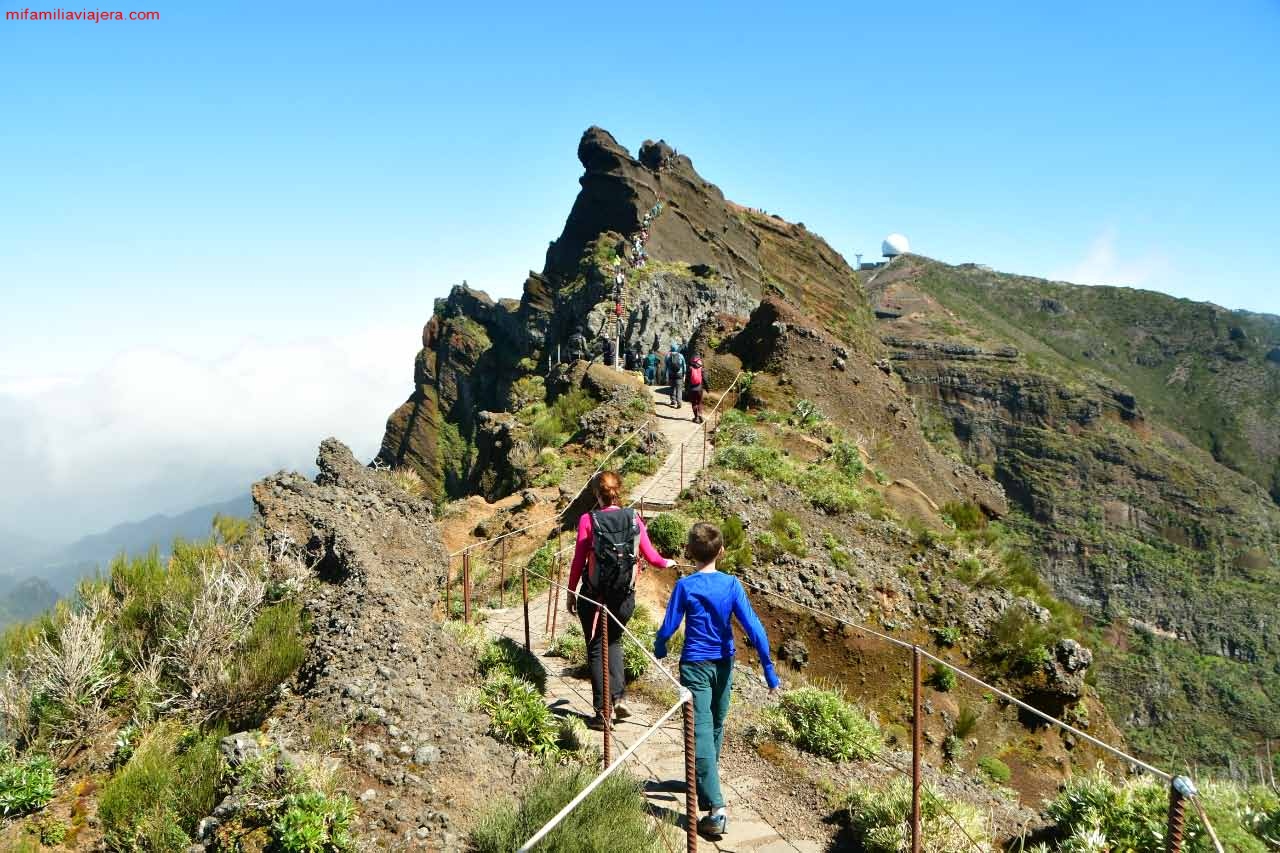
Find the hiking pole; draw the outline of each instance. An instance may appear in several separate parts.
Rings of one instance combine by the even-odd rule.
[[[922,741],[921,656],[919,646],[913,646],[913,721],[912,744],[912,794],[911,817],[911,853],[920,853],[922,841],[921,834],[921,763]]]
[[[601,656],[603,708],[601,712],[604,720],[603,733],[603,766],[608,767],[611,762],[611,742],[612,718],[613,714],[610,683],[610,661],[608,644],[609,628],[609,614],[602,601],[598,606],[596,616],[600,629],[600,652]]]

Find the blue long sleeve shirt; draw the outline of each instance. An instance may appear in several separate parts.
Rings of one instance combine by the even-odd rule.
[[[768,687],[773,688],[780,684],[770,654],[769,641],[764,628],[751,606],[744,589],[736,577],[716,571],[695,573],[678,580],[667,607],[664,620],[656,635],[654,653],[660,659],[666,656],[668,641],[684,620],[685,636],[681,662],[691,662],[722,659],[733,656],[735,652],[731,616],[736,618],[759,655]]]

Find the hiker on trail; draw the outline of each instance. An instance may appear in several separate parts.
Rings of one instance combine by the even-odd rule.
[[[655,346],[644,359],[644,366],[645,380],[647,385],[652,386],[657,384],[657,379],[658,369],[661,359]]]
[[[716,526],[700,522],[690,529],[685,552],[699,570],[677,581],[653,645],[658,659],[666,657],[667,642],[684,621],[685,637],[680,662],[680,683],[692,692],[695,720],[696,789],[700,808],[708,812],[697,824],[698,832],[715,840],[727,831],[727,818],[718,765],[730,702],[735,648],[731,620],[735,617],[751,645],[756,648],[771,695],[776,695],[780,683],[771,660],[768,637],[737,578],[717,571],[716,562],[724,553],[722,533]]]
[[[602,602],[623,626],[628,622],[635,608],[635,580],[640,567],[637,553],[656,568],[674,568],[677,562],[662,557],[652,545],[645,524],[632,507],[620,507],[622,480],[615,471],[603,471],[594,485],[599,508],[580,516],[573,560],[568,581],[567,609],[578,614],[586,641],[588,662],[591,673],[594,716],[587,724],[592,729],[603,730],[607,723],[603,714],[603,676],[600,636],[605,615],[597,612],[597,602]],[[623,630],[611,621],[608,628],[609,685],[615,719],[627,718],[631,713],[622,701],[625,685],[625,671],[623,653]],[[577,591],[580,579],[584,598],[579,603]]]
[[[680,351],[679,344],[673,341],[670,346],[670,350],[665,361],[667,380],[670,385],[670,403],[673,408],[680,409],[682,405],[682,393],[685,376],[686,364],[684,356]]]
[[[704,382],[703,360],[698,356],[694,356],[690,362],[687,379],[689,400],[693,411],[693,423],[703,423],[702,406],[705,387]]]
[[[586,338],[581,331],[576,331],[569,337],[568,348],[568,354],[571,361],[575,361],[586,356],[587,347]]]

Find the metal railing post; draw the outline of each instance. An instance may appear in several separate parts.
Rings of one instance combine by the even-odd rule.
[[[922,705],[921,654],[918,646],[913,646],[912,672],[913,676],[912,787],[911,826],[911,853],[920,853],[922,844],[921,829],[921,801],[922,737],[923,722]]]
[[[697,823],[696,741],[694,711],[691,694],[684,701],[683,715],[684,729],[684,757],[685,761],[687,850],[691,853],[696,853],[698,846]]]
[[[562,568],[562,559],[561,550],[562,532],[557,532],[556,551],[553,575],[554,582],[549,592],[551,603],[551,614],[550,637],[549,642],[554,643],[557,628],[558,612],[559,588],[561,582]]]
[[[470,574],[471,563],[470,558],[470,552],[463,554],[463,617],[465,623],[471,624],[471,602],[470,593],[471,589]]]
[[[683,493],[684,471],[684,452],[685,446],[682,442],[680,446],[679,463],[679,488],[677,498],[682,491]]]
[[[452,557],[447,560],[445,583],[445,620],[452,619],[451,610],[451,589],[452,567]]]
[[[1180,782],[1182,777],[1177,777],[1170,784],[1169,795],[1168,820],[1165,849],[1166,853],[1181,853],[1184,839],[1186,799]]]
[[[507,559],[507,540],[503,538],[500,559],[499,604],[500,608],[505,607],[505,571]]]
[[[613,713],[610,684],[609,627],[609,613],[602,601],[597,608],[597,617],[600,628],[600,639],[602,682],[602,708],[601,713],[604,719],[603,738],[603,763],[606,768],[611,764],[612,719]]]
[[[707,436],[707,424],[705,419],[703,419],[702,424],[702,467],[706,467]]]
[[[521,567],[521,577],[525,642],[525,648],[526,652],[531,652],[531,638],[529,612],[529,604],[527,574],[527,563],[523,563]]]

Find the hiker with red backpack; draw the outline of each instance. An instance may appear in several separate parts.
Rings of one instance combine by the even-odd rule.
[[[703,365],[702,359],[698,356],[694,356],[690,362],[687,380],[688,396],[693,412],[693,423],[703,423],[702,411],[703,399],[705,389]]]
[[[603,664],[599,638],[608,617],[598,611],[597,602],[602,602],[622,626],[628,622],[635,608],[635,584],[640,565],[638,556],[656,568],[674,568],[677,562],[662,557],[651,543],[645,524],[633,508],[620,506],[622,478],[613,470],[600,473],[595,485],[598,508],[580,516],[574,554],[568,582],[567,609],[578,615],[586,642],[588,663],[591,674],[594,716],[586,725],[600,731],[612,722],[605,720],[603,712]],[[615,719],[627,718],[631,714],[622,701],[625,685],[622,630],[616,623],[608,622],[609,686]],[[577,595],[580,580],[582,600]]]

